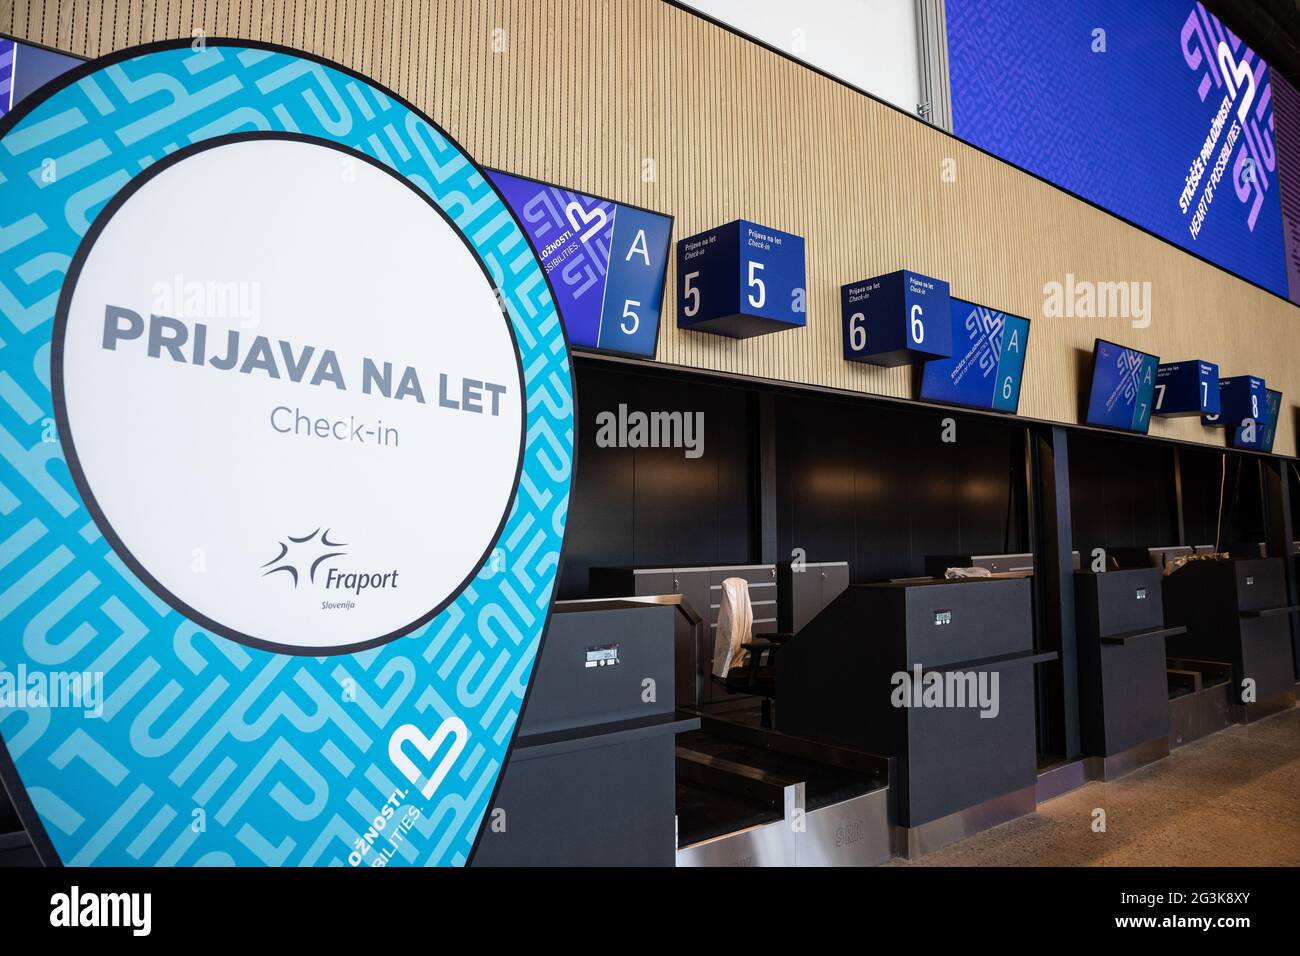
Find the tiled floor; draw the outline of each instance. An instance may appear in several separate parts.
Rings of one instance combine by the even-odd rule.
[[[1092,783],[1038,806],[1038,812],[986,832],[912,862],[894,861],[895,865],[1084,866],[1131,865],[1158,866],[1209,866],[1300,865],[1300,711],[1300,706],[1250,725],[1238,725],[1175,750],[1168,757],[1111,783]],[[1105,832],[1093,830],[1094,810],[1105,810]]]

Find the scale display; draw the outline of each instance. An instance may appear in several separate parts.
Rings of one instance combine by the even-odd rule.
[[[1018,407],[1030,321],[1026,318],[1007,314],[964,300],[952,298],[950,309],[952,356],[925,362],[922,375],[921,399],[1014,414]]]
[[[496,170],[488,170],[488,175],[518,217],[551,282],[568,336],[572,346],[650,358],[655,355],[672,222],[669,216]]]
[[[1156,356],[1097,338],[1094,350],[1094,365],[1086,418],[1086,424],[1144,434],[1148,431],[1152,410],[1152,401],[1159,360]]]

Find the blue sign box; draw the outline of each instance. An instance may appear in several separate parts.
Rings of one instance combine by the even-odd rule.
[[[1097,338],[1094,348],[1094,368],[1085,420],[1087,424],[1144,434],[1148,431],[1159,357]]]
[[[1218,427],[1235,426],[1247,419],[1259,420],[1266,406],[1266,388],[1264,379],[1256,376],[1242,375],[1220,379],[1220,389],[1221,409],[1219,415],[1203,415],[1201,420],[1203,425],[1210,427]]]
[[[920,395],[925,400],[1011,413],[1017,411],[1030,323],[1028,319],[1003,313],[955,297],[950,300],[950,330],[953,341],[957,343],[952,356],[926,362],[923,369]]]
[[[915,361],[950,357],[952,353],[952,331],[950,319],[950,291],[948,282],[905,270],[842,286],[841,305],[845,360],[894,368]]]
[[[1163,417],[1174,417],[1198,415],[1219,415],[1221,404],[1218,365],[1196,359],[1182,362],[1162,364],[1158,367],[1155,391],[1155,415]]]
[[[653,358],[656,347],[672,224],[670,216],[573,191],[549,183],[490,169],[487,174],[517,216],[549,279],[571,346]]]
[[[667,217],[633,207],[619,205],[614,223],[613,250],[604,297],[602,316],[597,343],[598,349],[630,353],[653,357],[656,345],[661,301],[666,268],[666,253],[672,221]]]
[[[1272,453],[1281,406],[1282,392],[1272,389],[1267,389],[1263,416],[1258,420],[1244,420],[1235,427],[1232,443],[1235,448]]]
[[[677,243],[678,328],[708,332],[734,338],[747,338],[806,325],[806,285],[804,238],[740,219],[682,240]]]

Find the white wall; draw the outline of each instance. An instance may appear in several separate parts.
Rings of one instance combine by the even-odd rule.
[[[687,5],[817,67],[914,115],[920,97],[915,0],[685,0]]]

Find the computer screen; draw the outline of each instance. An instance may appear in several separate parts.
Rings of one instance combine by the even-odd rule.
[[[956,405],[1012,413],[1017,412],[1030,324],[1029,319],[1004,313],[967,301],[952,297],[950,312],[952,327],[952,356],[926,362],[922,371],[921,399]]]
[[[1097,338],[1094,348],[1093,370],[1085,422],[1090,425],[1146,434],[1150,423],[1153,394],[1159,360],[1156,356]]]
[[[655,356],[672,223],[669,216],[493,169],[487,173],[521,223],[549,279],[572,346],[650,358]]]

